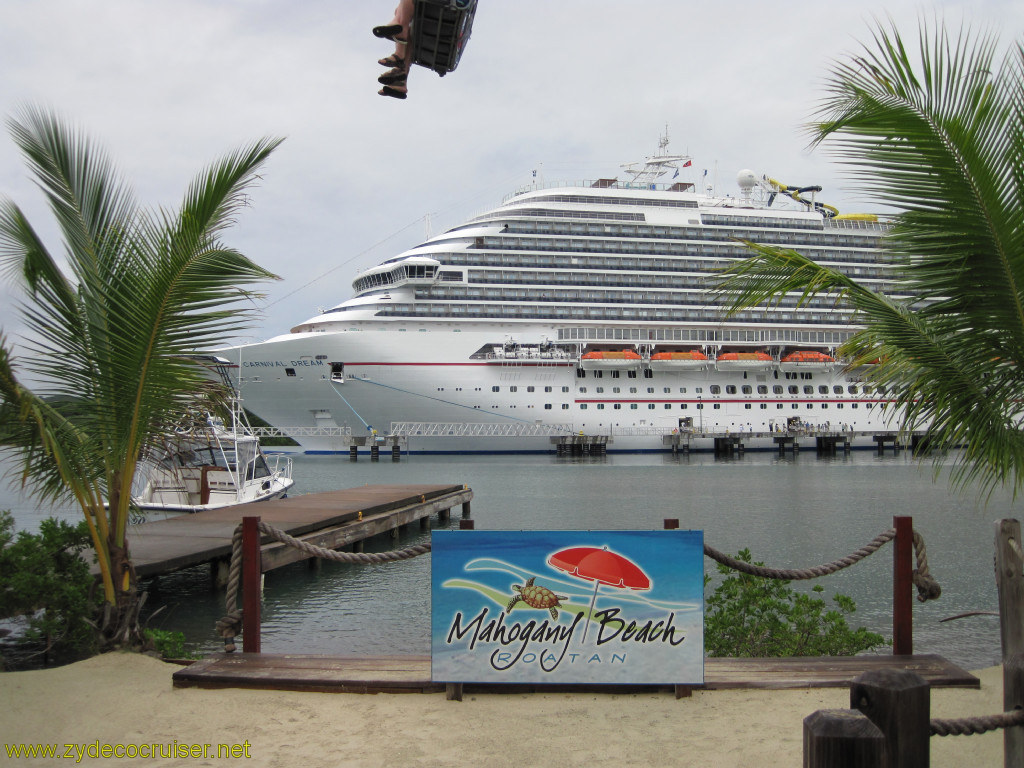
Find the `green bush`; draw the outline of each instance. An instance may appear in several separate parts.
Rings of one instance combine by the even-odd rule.
[[[849,656],[887,644],[885,638],[862,627],[852,630],[845,619],[856,611],[855,602],[846,595],[833,596],[834,608],[826,611],[826,601],[819,596],[824,588],[816,584],[810,594],[798,592],[789,587],[790,582],[753,576],[719,565],[718,572],[726,577],[705,600],[705,653],[710,656],[759,657],[814,656]],[[749,549],[738,552],[737,559],[749,563],[751,559]],[[706,587],[711,579],[705,578]]]
[[[94,579],[81,553],[91,550],[91,539],[85,522],[74,525],[50,517],[42,522],[37,535],[26,531],[14,532],[14,522],[10,512],[0,510],[0,617],[25,616],[28,628],[15,640],[20,656],[41,656],[44,664],[65,663],[86,657],[96,652],[96,630],[89,620],[97,615],[98,602],[92,595]]]
[[[142,632],[153,648],[163,659],[186,659],[193,658],[194,654],[186,650],[185,643],[185,635],[179,631],[173,631],[154,628],[147,628]]]

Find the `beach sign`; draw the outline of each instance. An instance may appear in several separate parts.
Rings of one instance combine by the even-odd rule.
[[[657,684],[703,684],[703,532],[680,530],[634,531],[496,531],[452,530],[432,532],[432,641],[432,680],[438,682]]]

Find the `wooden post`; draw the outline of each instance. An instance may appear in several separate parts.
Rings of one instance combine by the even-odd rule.
[[[995,568],[998,591],[1003,669],[1004,711],[1024,708],[1024,552],[1022,548],[1020,521],[1013,519],[1004,519],[996,522],[995,549]],[[1024,727],[1004,728],[1004,768],[1024,768]]]
[[[912,602],[913,583],[912,579],[913,561],[913,526],[912,517],[897,516],[893,517],[896,533],[894,544],[893,591],[893,655],[913,655],[913,625]]]
[[[930,712],[930,688],[928,683],[915,672],[896,669],[880,669],[865,672],[854,680],[850,690],[851,707],[859,710],[877,726],[885,738],[887,762],[882,763],[890,768],[929,768]]]
[[[875,768],[884,765],[884,737],[879,728],[860,712],[848,710],[819,710],[804,719],[803,740],[803,768]]]
[[[446,700],[453,701],[463,701],[463,683],[446,683]]]
[[[669,519],[667,518],[663,520],[663,525],[665,530],[674,530],[679,528],[679,519]]]
[[[470,519],[462,519],[459,526],[460,530],[473,530],[475,526],[474,520]]]
[[[261,587],[261,549],[258,525],[260,518],[247,516],[242,519],[242,561],[243,617],[242,621],[243,653],[260,653]]]

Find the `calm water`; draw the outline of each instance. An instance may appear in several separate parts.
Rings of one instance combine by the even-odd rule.
[[[985,507],[973,493],[961,498],[948,492],[945,469],[934,483],[932,464],[919,465],[907,456],[858,451],[847,457],[819,458],[810,452],[784,457],[759,452],[724,461],[702,453],[688,458],[657,455],[615,455],[593,460],[546,456],[405,457],[398,463],[333,456],[296,456],[296,493],[309,493],[377,483],[464,483],[475,491],[472,506],[476,529],[658,529],[666,518],[678,518],[683,528],[704,529],[706,543],[729,554],[748,546],[756,559],[777,567],[804,567],[830,561],[858,548],[892,525],[893,514],[911,515],[927,544],[932,572],[944,589],[940,600],[915,605],[915,652],[940,654],[970,669],[999,663],[998,618],[979,616],[940,624],[942,618],[973,610],[997,610],[993,571],[993,520],[1016,516],[1009,495],[996,493]],[[318,571],[299,563],[267,575],[265,587],[263,650],[270,652],[350,654],[371,653],[429,653],[429,556],[393,564],[358,567],[325,562]],[[221,647],[212,627],[223,612],[223,597],[211,590],[208,570],[198,567],[149,582],[149,608],[164,607],[150,625],[184,632],[192,647],[204,653]],[[891,636],[891,548],[890,544],[860,564],[820,581],[828,595],[841,591],[857,600],[858,610],[851,622]],[[7,489],[0,490],[0,508],[11,508],[20,526],[33,529],[46,514]],[[417,529],[398,542],[403,547],[428,537]],[[367,549],[391,549],[393,541],[380,536]],[[459,508],[453,509],[453,526],[458,526]]]

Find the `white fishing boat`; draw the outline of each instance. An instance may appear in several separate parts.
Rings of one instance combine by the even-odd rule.
[[[233,397],[230,407],[229,421],[209,413],[204,420],[178,429],[166,438],[140,462],[133,486],[133,500],[136,511],[133,522],[140,522],[187,513],[192,513],[283,497],[293,485],[291,457],[279,454],[265,454],[247,419],[238,399]]]

